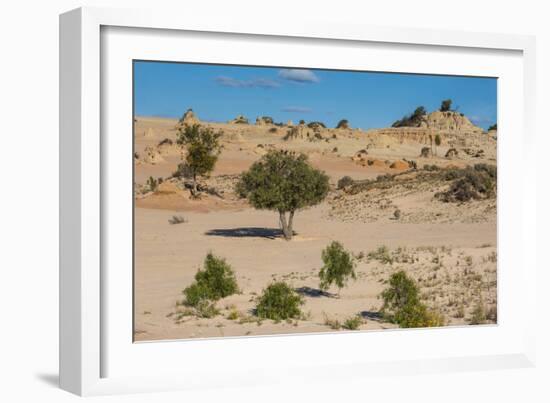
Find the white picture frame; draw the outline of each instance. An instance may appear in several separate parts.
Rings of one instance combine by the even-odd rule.
[[[448,58],[458,58],[457,50],[484,56],[494,52],[496,64],[501,54],[513,54],[508,75],[522,81],[509,86],[519,98],[511,104],[499,101],[499,142],[507,127],[521,133],[499,145],[499,165],[506,163],[510,150],[515,149],[523,160],[529,160],[534,152],[535,38],[527,36],[375,27],[308,21],[290,31],[275,22],[197,17],[184,23],[175,15],[159,11],[82,8],[60,15],[60,382],[62,389],[81,395],[146,392],[163,390],[251,385],[274,382],[294,382],[295,378],[328,381],[370,375],[529,367],[535,363],[534,321],[526,314],[517,322],[517,311],[534,312],[536,269],[533,250],[535,243],[534,177],[504,169],[499,176],[499,198],[506,197],[499,207],[499,325],[466,329],[415,330],[328,335],[277,336],[134,344],[125,327],[115,326],[118,312],[127,312],[130,283],[121,289],[128,277],[114,277],[107,268],[113,253],[109,243],[116,231],[105,237],[109,216],[106,212],[123,206],[111,206],[112,200],[122,198],[111,196],[112,153],[125,148],[126,142],[112,142],[113,136],[106,136],[118,123],[110,120],[113,111],[104,109],[106,101],[124,113],[128,105],[117,101],[127,88],[123,83],[114,92],[104,78],[106,43],[102,33],[114,27],[130,37],[142,29],[141,45],[120,47],[119,57],[131,58],[140,53],[139,46],[148,47],[146,35],[157,34],[159,57],[175,57],[174,42],[188,31],[198,38],[215,33],[217,38],[252,38],[256,42],[307,44],[319,40],[337,50],[347,44],[400,47],[396,51],[449,51]],[[347,359],[329,356],[318,362],[313,346],[321,340],[328,347],[337,340],[345,340]],[[501,112],[520,105],[519,119],[501,122]],[[157,371],[133,372],[132,363],[138,358]],[[361,344],[382,346],[365,357],[355,352]],[[222,365],[212,368],[214,356],[240,361],[232,366]],[[458,75],[466,67],[441,65],[438,71]],[[302,352],[292,359],[280,360],[283,347]],[[261,58],[261,52],[234,59],[245,65]],[[512,288],[522,298],[521,306],[513,307],[509,302]],[[451,343],[462,339],[463,347],[445,352],[444,342]],[[503,177],[520,185],[521,193],[503,184]],[[393,356],[388,356],[383,343],[399,345]],[[502,211],[511,212],[510,225],[501,225]],[[121,302],[113,302],[112,289],[121,290]],[[476,66],[472,58],[470,71],[482,73],[485,66]],[[503,264],[515,265],[517,272],[500,269]],[[441,347],[428,352],[423,343]],[[421,346],[413,355],[407,345]],[[177,354],[186,354],[187,360],[178,359]],[[116,40],[109,40],[108,46],[117,46]],[[263,365],[257,358],[264,355]]]

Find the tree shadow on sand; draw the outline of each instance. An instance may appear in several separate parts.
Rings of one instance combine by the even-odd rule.
[[[205,235],[211,236],[232,237],[259,237],[263,238],[274,239],[281,238],[283,235],[282,231],[278,228],[247,227],[240,228],[214,229],[205,232]]]
[[[336,295],[322,290],[306,286],[302,286],[304,287],[296,288],[295,290],[298,294],[310,297],[318,298],[321,297],[327,297],[331,298],[336,297]]]
[[[359,314],[365,319],[367,319],[378,322],[383,322],[383,317],[381,313],[376,311],[363,311]]]

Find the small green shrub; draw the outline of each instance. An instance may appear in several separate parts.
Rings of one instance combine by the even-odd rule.
[[[349,176],[345,176],[340,179],[339,179],[337,183],[337,187],[338,189],[342,189],[349,186],[354,184],[354,180]]]
[[[148,179],[146,184],[149,190],[149,191],[154,192],[157,190],[159,184],[157,180],[151,176]]]
[[[357,330],[362,323],[363,323],[363,319],[360,315],[356,315],[345,320],[342,326],[344,329],[351,330]]]
[[[201,301],[209,299],[210,294],[205,286],[197,283],[194,283],[184,289],[183,293],[185,297],[185,304],[191,306],[197,306]]]
[[[208,253],[204,263],[204,270],[199,270],[195,277],[197,283],[204,284],[209,291],[212,299],[216,300],[234,294],[238,292],[238,287],[234,273],[230,265],[224,259],[216,257],[211,253]]]
[[[480,172],[485,172],[491,179],[496,180],[497,178],[497,168],[496,166],[483,163],[479,163],[474,165],[474,170]]]
[[[217,316],[220,312],[216,307],[214,302],[213,302],[206,300],[202,300],[196,305],[195,310],[197,312],[195,312],[198,317],[205,318],[211,318]]]
[[[379,247],[374,251],[369,252],[367,256],[369,260],[377,260],[384,264],[388,263],[391,264],[393,263],[393,259],[391,255],[387,246],[383,245]]]
[[[376,182],[386,182],[393,181],[394,177],[390,174],[381,174],[383,175],[378,175],[376,178]]]
[[[188,222],[187,221],[183,216],[178,216],[174,215],[173,217],[168,220],[169,223],[173,225],[184,223]]]
[[[342,326],[342,325],[337,319],[333,319],[324,314],[325,319],[324,324],[334,330],[339,330]]]
[[[185,304],[196,307],[203,301],[208,300],[216,301],[238,292],[238,287],[234,273],[230,265],[226,263],[225,259],[215,257],[212,253],[208,253],[204,262],[204,270],[199,269],[195,276],[195,282],[183,290],[185,297]]]
[[[385,319],[393,323],[397,324],[402,328],[431,327],[442,326],[446,323],[443,316],[437,312],[428,310],[425,304],[420,301],[419,291],[417,286],[413,280],[403,271],[399,271],[391,276],[389,282],[389,287],[382,292],[381,296],[383,300],[382,314]]]
[[[256,308],[256,315],[262,319],[283,320],[300,318],[302,314],[300,307],[303,303],[302,297],[295,292],[289,285],[284,282],[275,282],[267,287],[259,298]]]
[[[276,127],[272,127],[267,131],[270,133],[276,133],[278,130],[278,128]]]
[[[487,316],[486,309],[481,296],[480,296],[472,312],[470,319],[470,324],[473,325],[485,324],[486,322]]]
[[[444,195],[443,201],[468,201],[472,199],[479,199],[478,193],[476,189],[476,181],[475,177],[471,176],[469,177],[461,178],[452,184],[449,189]]]
[[[226,318],[229,320],[235,320],[239,319],[241,315],[240,314],[236,309],[232,309],[229,313]]]
[[[172,177],[177,178],[185,178],[187,179],[192,178],[193,175],[191,167],[185,162],[181,162],[183,163],[179,163],[176,169],[172,174]]]
[[[344,249],[341,243],[334,241],[322,251],[322,259],[324,264],[319,273],[320,283],[320,287],[322,290],[326,290],[333,284],[335,284],[339,290],[344,287],[350,278],[354,280],[356,279],[355,266],[355,260],[351,253]]]
[[[450,169],[445,172],[443,176],[444,180],[454,180],[449,187],[447,191],[436,193],[435,197],[444,202],[466,202],[464,201],[492,198],[496,196],[497,174],[497,170],[496,166],[485,164],[477,164],[472,167],[468,167],[464,169]]]

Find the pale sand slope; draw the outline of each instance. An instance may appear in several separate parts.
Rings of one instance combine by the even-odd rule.
[[[496,262],[487,262],[487,256],[495,251],[496,227],[494,223],[410,224],[395,222],[353,223],[328,220],[327,216],[328,204],[297,213],[295,223],[296,237],[290,243],[279,238],[271,239],[269,229],[277,230],[277,215],[272,212],[248,209],[240,211],[218,211],[207,213],[183,213],[188,222],[172,226],[167,221],[175,213],[168,210],[136,209],[135,266],[135,340],[169,339],[195,337],[234,336],[281,333],[331,331],[325,324],[325,314],[341,321],[360,312],[367,318],[361,329],[379,329],[393,326],[369,317],[381,307],[381,301],[377,297],[384,287],[381,281],[400,268],[406,269],[416,280],[432,281],[436,291],[433,297],[438,308],[451,306],[451,299],[455,297],[465,299],[467,314],[473,303],[474,286],[458,287],[456,294],[451,292],[452,285],[465,277],[468,270],[490,277],[484,280],[496,281]],[[333,240],[338,240],[355,253],[368,252],[383,244],[393,249],[403,245],[411,248],[424,246],[435,247],[441,246],[452,247],[452,251],[440,252],[448,260],[439,276],[444,272],[449,279],[448,283],[440,284],[430,277],[436,252],[419,250],[414,252],[419,259],[414,265],[397,263],[391,265],[361,260],[357,267],[358,279],[342,290],[340,298],[321,296],[306,296],[304,310],[311,315],[305,320],[278,324],[268,321],[239,324],[239,321],[225,319],[228,312],[224,307],[232,305],[245,316],[255,305],[252,300],[274,279],[284,279],[297,288],[304,287],[318,288],[318,271],[321,266],[321,250]],[[193,281],[193,277],[208,251],[226,258],[235,270],[242,293],[217,302],[223,313],[212,319],[199,319],[191,317],[176,318],[176,303],[182,299],[181,291]],[[496,301],[496,284],[484,300],[488,303]],[[451,324],[465,323],[466,319],[451,319]],[[472,256],[474,263],[465,261],[466,256]]]
[[[267,150],[272,148],[290,150],[306,153],[312,165],[327,171],[333,184],[343,176],[348,175],[356,179],[371,179],[382,173],[396,173],[391,168],[375,166],[365,167],[352,161],[351,157],[360,149],[368,149],[368,156],[383,161],[388,160],[392,161],[404,158],[417,160],[420,167],[424,164],[434,164],[464,166],[467,161],[463,158],[451,160],[443,158],[450,146],[443,145],[437,149],[438,156],[431,158],[418,158],[421,148],[427,145],[425,139],[421,142],[410,139],[354,129],[325,129],[321,132],[327,139],[319,141],[312,141],[301,139],[283,140],[289,128],[281,127],[201,122],[216,131],[220,130],[224,133],[222,137],[223,150],[216,165],[213,175],[228,174],[237,174],[245,170]],[[171,175],[181,160],[181,149],[175,145],[177,134],[177,120],[151,117],[137,117],[135,124],[135,151],[139,157],[135,167],[135,182],[143,185],[149,176],[158,177],[166,177]],[[486,158],[478,158],[469,162],[484,162],[495,164],[496,142],[485,142],[481,147],[485,150]],[[172,146],[157,147],[159,143],[167,138],[173,142]],[[147,163],[147,150],[153,153],[158,160]],[[277,129],[273,134],[271,129]]]

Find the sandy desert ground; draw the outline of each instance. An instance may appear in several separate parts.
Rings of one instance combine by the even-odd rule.
[[[476,304],[481,300],[488,312],[487,323],[496,323],[497,273],[496,242],[496,198],[446,204],[433,196],[449,186],[425,167],[463,167],[477,163],[496,165],[496,133],[442,132],[442,141],[435,156],[419,157],[421,149],[429,145],[425,129],[387,129],[364,131],[357,129],[322,129],[317,136],[305,130],[285,139],[290,129],[284,126],[202,122],[207,126],[223,131],[223,149],[212,176],[202,181],[213,192],[205,192],[200,200],[193,199],[178,178],[170,178],[185,151],[175,144],[177,119],[135,117],[135,341],[150,340],[333,331],[331,324],[359,314],[363,318],[359,330],[385,329],[396,326],[381,319],[379,312],[382,302],[379,296],[391,274],[403,269],[416,281],[426,304],[442,313],[448,325],[467,325]],[[239,175],[270,149],[289,149],[307,154],[312,165],[326,172],[330,177],[331,191],[322,204],[296,213],[294,229],[297,235],[289,242],[280,237],[277,213],[256,210],[235,195],[234,187]],[[226,259],[235,271],[241,293],[217,301],[220,314],[210,319],[195,317],[181,305],[183,289],[191,283],[209,250]],[[267,285],[276,280],[285,280],[304,297],[303,318],[284,321],[259,320],[251,313],[257,297]],[[321,250],[334,240],[341,242],[357,259],[357,278],[337,296],[320,292],[318,273],[322,265]],[[351,176],[359,186],[337,189],[337,181],[344,176]],[[391,262],[368,255],[386,245]],[[146,182],[149,177],[164,179],[154,192],[148,191]],[[384,174],[394,176],[390,183],[371,181]],[[172,216],[183,216],[185,223],[169,224]],[[444,157],[450,148],[458,149],[458,156]],[[399,219],[394,216],[395,209],[401,212]]]

